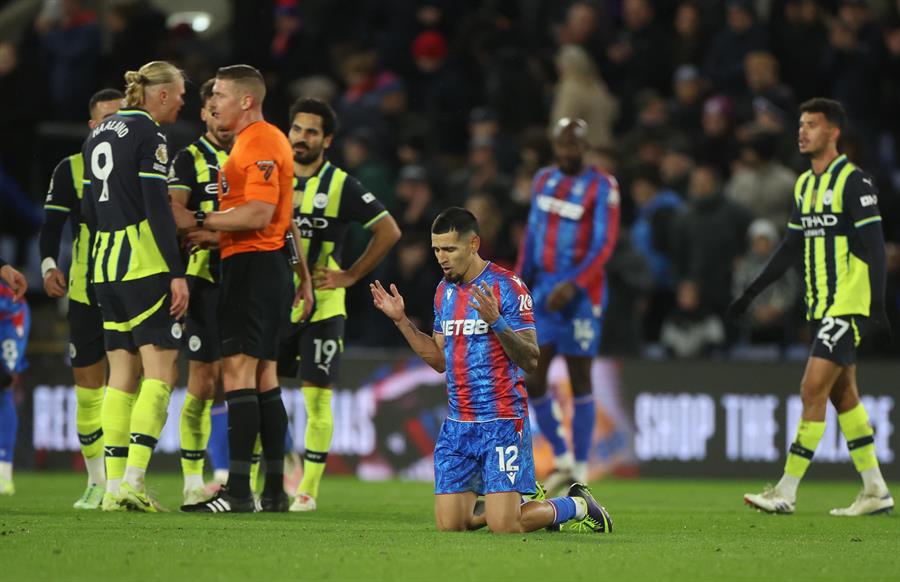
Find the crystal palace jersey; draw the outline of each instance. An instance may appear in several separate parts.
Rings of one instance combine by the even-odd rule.
[[[434,333],[443,335],[450,411],[449,418],[459,421],[478,422],[504,418],[525,418],[527,414],[527,399],[523,371],[506,354],[497,336],[469,303],[473,286],[485,282],[498,300],[500,314],[514,331],[535,329],[532,307],[532,299],[526,286],[515,274],[492,263],[488,263],[482,272],[472,282],[459,284],[442,281],[437,288],[434,303]]]
[[[521,248],[517,271],[531,285],[569,280],[586,291],[594,306],[603,304],[604,267],[614,249],[619,225],[619,191],[616,179],[588,165],[577,175],[567,175],[555,166],[541,169],[537,174],[533,183],[532,202],[525,239]]]

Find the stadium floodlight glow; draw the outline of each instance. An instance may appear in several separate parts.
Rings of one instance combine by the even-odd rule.
[[[210,13],[202,11],[183,11],[172,13],[167,20],[167,25],[170,30],[180,25],[185,24],[189,25],[195,32],[202,33],[208,30],[212,22],[212,18]]]

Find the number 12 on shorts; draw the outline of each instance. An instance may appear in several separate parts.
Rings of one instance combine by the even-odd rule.
[[[499,466],[500,472],[506,473],[512,484],[514,484],[519,467],[516,463],[519,454],[517,446],[512,445],[507,447],[497,446],[495,450],[498,456]]]

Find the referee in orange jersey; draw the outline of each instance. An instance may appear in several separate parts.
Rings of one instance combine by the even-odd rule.
[[[179,228],[187,230],[204,229],[219,231],[222,274],[219,313],[223,361],[223,375],[228,411],[230,470],[227,486],[207,502],[182,507],[183,511],[212,513],[227,512],[251,512],[255,509],[249,481],[252,450],[258,433],[261,438],[266,466],[266,480],[259,507],[263,511],[287,511],[289,501],[283,490],[283,462],[287,417],[281,397],[276,368],[279,331],[288,318],[293,292],[290,257],[303,254],[285,252],[285,236],[291,228],[293,177],[293,151],[284,133],[264,120],[261,108],[265,95],[265,83],[259,71],[248,65],[232,65],[218,70],[209,106],[221,126],[237,135],[232,151],[221,172],[219,186],[219,212],[192,212],[175,203],[172,208]],[[294,303],[305,298],[305,305],[313,303],[310,278],[301,257],[298,271],[303,282]]]

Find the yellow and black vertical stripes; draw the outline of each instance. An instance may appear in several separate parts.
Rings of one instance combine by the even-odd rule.
[[[807,319],[816,320],[829,316],[854,314],[868,314],[868,279],[863,262],[851,252],[850,237],[852,226],[845,212],[844,195],[847,180],[856,168],[842,155],[835,159],[821,176],[808,171],[799,177],[795,186],[795,202],[800,212],[801,224],[789,223],[788,228],[804,231],[804,267],[805,301],[807,308]]]

